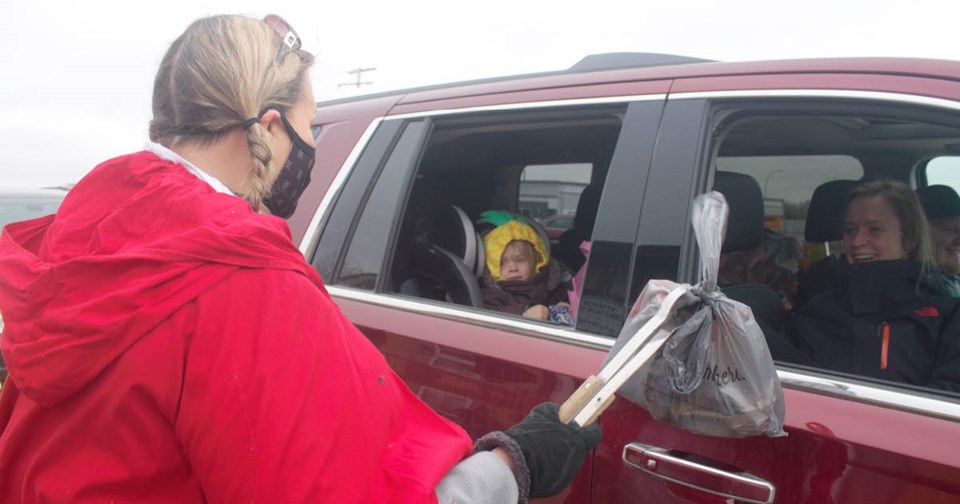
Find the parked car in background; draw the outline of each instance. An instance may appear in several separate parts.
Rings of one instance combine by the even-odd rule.
[[[715,187],[726,195],[731,207],[725,254],[763,246],[765,218],[778,217],[777,250],[820,250],[819,256],[785,258],[783,262],[797,277],[838,238],[841,202],[822,197],[834,181],[889,176],[917,187],[960,179],[960,62],[904,59],[840,59],[722,63],[659,55],[606,55],[588,58],[566,71],[423,88],[321,103],[313,123],[318,153],[312,181],[289,224],[307,259],[319,271],[340,308],[381,350],[416,395],[476,436],[514,424],[539,401],[564,401],[588,375],[597,372],[639,292],[650,278],[695,283],[701,271],[690,221],[691,199]],[[960,502],[960,397],[953,393],[869,379],[777,360],[778,373],[785,390],[787,437],[730,439],[696,435],[653,420],[645,410],[625,399],[616,400],[601,419],[605,437],[568,490],[548,502],[581,503],[672,502]],[[577,208],[578,220],[593,223],[576,326],[571,328],[484,310],[476,287],[483,260],[474,226],[484,209],[519,210],[522,172],[536,166],[538,191],[556,188],[553,196],[526,190],[527,208]],[[776,327],[787,314],[781,293],[753,280],[725,285],[728,295],[748,302],[757,317]],[[765,216],[764,200],[783,201],[783,215]],[[565,201],[565,191],[592,195],[589,205]]]
[[[2,233],[2,227],[10,223],[34,218],[55,213],[67,192],[65,188],[47,188],[43,189],[0,189],[0,233]],[[4,381],[8,372],[1,356],[0,355],[0,382]],[[3,325],[2,315],[0,318],[0,335],[2,335]]]
[[[34,218],[55,213],[66,194],[68,190],[59,188],[42,188],[40,189],[0,189],[0,228],[10,223]]]
[[[571,214],[564,214],[560,215],[556,215],[539,220],[547,232],[549,238],[553,241],[559,240],[561,234],[565,231],[573,227],[574,219],[575,215]]]

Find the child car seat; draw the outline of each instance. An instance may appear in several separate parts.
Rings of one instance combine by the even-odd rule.
[[[413,262],[414,266],[413,276],[401,285],[401,293],[451,302],[457,304],[478,307],[484,306],[478,280],[483,271],[485,261],[482,246],[471,221],[464,211],[457,206],[451,205],[438,214],[419,223],[414,244]]]

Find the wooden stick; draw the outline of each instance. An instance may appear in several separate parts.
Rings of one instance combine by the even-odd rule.
[[[616,391],[648,360],[653,357],[672,332],[661,327],[668,320],[677,301],[688,291],[688,287],[681,286],[674,289],[661,299],[661,303],[656,314],[641,327],[636,332],[618,352],[612,356],[608,362],[600,371],[597,376],[591,375],[584,382],[561,406],[558,413],[560,420],[564,423],[574,422],[583,427],[594,422],[600,415],[614,400]]]
[[[610,405],[614,400],[616,396],[614,395],[609,395],[603,402],[595,411],[589,418],[587,418],[581,426],[585,427],[595,422],[599,417]]]
[[[593,397],[603,384],[596,376],[591,375],[580,386],[559,408],[559,417],[561,422],[565,424],[570,422],[574,417]]]
[[[652,358],[672,333],[672,329],[660,328],[649,343],[642,348],[638,353],[632,356],[628,362],[595,393],[590,402],[585,405],[575,416],[573,421],[582,426],[587,425],[598,417],[600,413],[608,407],[610,402],[620,387],[648,361]]]

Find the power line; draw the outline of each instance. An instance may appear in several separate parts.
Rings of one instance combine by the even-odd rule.
[[[338,88],[346,86],[353,86],[359,88],[363,85],[371,85],[374,83],[371,81],[362,81],[362,74],[366,72],[375,71],[377,67],[359,68],[359,67],[345,73],[351,74],[356,76],[356,80],[354,82],[350,82],[342,83],[338,84]]]

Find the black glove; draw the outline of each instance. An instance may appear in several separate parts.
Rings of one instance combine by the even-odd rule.
[[[507,430],[506,434],[515,440],[523,453],[530,476],[530,498],[538,498],[551,496],[558,493],[568,486],[579,470],[586,456],[603,439],[599,425],[595,424],[582,428],[574,424],[564,424],[560,422],[558,414],[559,404],[546,402],[536,406],[523,421]]]

